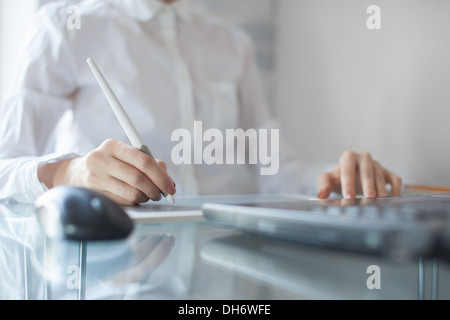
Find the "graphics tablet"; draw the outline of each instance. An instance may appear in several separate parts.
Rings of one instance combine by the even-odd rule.
[[[204,221],[202,210],[198,207],[178,206],[166,205],[149,203],[132,207],[125,207],[125,210],[136,224],[141,224],[150,223],[154,224],[167,223],[174,223],[197,222]]]
[[[201,222],[205,221],[201,208],[203,204],[208,203],[235,204],[252,202],[253,203],[283,202],[296,201],[307,198],[301,196],[287,195],[260,195],[241,195],[195,196],[183,196],[177,197],[177,205],[173,206],[165,202],[150,202],[136,206],[128,206],[124,208],[136,224],[141,224],[180,223]]]

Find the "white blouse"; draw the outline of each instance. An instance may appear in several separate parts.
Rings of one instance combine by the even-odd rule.
[[[176,183],[178,195],[196,195],[258,193],[301,193],[315,184],[316,170],[308,171],[301,165],[297,153],[281,140],[279,147],[279,170],[276,175],[261,175],[262,164],[175,164],[171,159],[173,150],[179,142],[173,141],[172,134],[182,128],[194,133],[194,124],[201,122],[203,130],[214,129],[225,134],[227,129],[279,129],[276,121],[270,113],[259,78],[251,40],[245,33],[215,19],[194,11],[187,0],[180,0],[169,6],[155,0],[113,0],[103,1],[90,0],[79,3],[79,28],[68,28],[68,22],[72,13],[68,11],[69,3],[61,1],[43,7],[39,12],[21,58],[20,68],[15,88],[5,103],[0,120],[0,198],[13,197],[31,203],[45,191],[37,177],[38,164],[84,155],[97,147],[106,139],[113,138],[129,142],[86,62],[87,58],[92,57],[101,69],[141,135],[156,157],[167,163],[169,173]]]

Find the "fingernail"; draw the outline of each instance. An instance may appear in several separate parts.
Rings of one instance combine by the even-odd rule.
[[[353,197],[351,193],[349,193],[344,197],[347,199],[352,199]]]
[[[172,248],[175,246],[175,238],[172,236],[168,236],[170,237],[166,238],[166,246],[171,249]]]
[[[322,198],[321,199],[326,197],[325,191],[320,191],[317,196],[318,198]]]
[[[169,186],[167,189],[167,193],[171,195],[175,194],[176,192],[175,186],[173,185]]]

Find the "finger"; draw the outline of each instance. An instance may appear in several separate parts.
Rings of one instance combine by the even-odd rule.
[[[374,170],[374,163],[370,154],[366,153],[362,153],[359,157],[359,168],[361,184],[363,191],[364,196],[367,197],[372,198],[377,196],[375,185]]]
[[[160,191],[173,195],[176,193],[176,189],[172,180],[167,173],[158,164],[155,159],[136,148],[130,146],[122,142],[115,140],[108,140],[103,145],[103,147],[108,149],[114,157],[124,162],[129,164],[142,172],[157,186]]]
[[[391,196],[396,197],[398,197],[402,195],[402,179],[398,176],[392,173],[387,170],[384,170],[384,173],[385,179],[391,186]]]
[[[383,168],[381,166],[378,162],[375,162],[374,172],[375,176],[375,183],[378,197],[387,197],[388,195],[387,191],[386,190],[386,180],[385,180]]]
[[[111,174],[111,176],[117,179],[142,192],[148,199],[152,199],[154,201],[159,201],[161,198],[161,192],[157,186],[143,173],[134,167],[117,159],[108,163],[108,170]]]
[[[332,174],[333,173],[323,173],[319,175],[318,180],[318,193],[317,198],[322,199],[327,199],[330,195],[333,189],[334,185],[334,180]]]
[[[356,166],[356,154],[350,151],[343,154],[340,160],[340,178],[342,193],[343,196],[348,199],[356,198],[355,186]]]
[[[151,199],[146,196],[146,195],[139,190],[111,176],[104,181],[106,186],[102,191],[110,194],[110,197],[115,198],[117,203],[118,202],[123,205],[134,205],[147,202]]]
[[[124,198],[113,193],[109,191],[104,190],[96,189],[97,191],[101,192],[111,199],[112,200],[120,205],[125,206],[134,206],[139,203],[143,203],[148,201],[150,199],[145,200],[141,200],[141,202],[135,203],[135,202]]]
[[[155,159],[141,152],[137,149],[131,150],[130,154],[131,158],[127,158],[127,163],[129,160],[131,164],[141,171],[158,187],[160,191],[168,194],[175,195],[176,191],[173,180],[169,176],[165,170],[159,166]]]

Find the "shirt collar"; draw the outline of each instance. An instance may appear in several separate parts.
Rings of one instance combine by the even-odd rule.
[[[135,20],[144,21],[150,20],[156,16],[157,16],[160,11],[163,7],[171,7],[175,14],[179,17],[186,21],[190,21],[192,14],[192,9],[189,0],[178,0],[171,4],[166,4],[159,0],[108,0],[111,2],[123,12]]]

